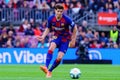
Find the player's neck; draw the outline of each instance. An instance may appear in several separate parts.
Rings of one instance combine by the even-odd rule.
[[[59,16],[56,16],[56,20],[58,21],[62,18],[62,14],[61,16],[57,17]]]

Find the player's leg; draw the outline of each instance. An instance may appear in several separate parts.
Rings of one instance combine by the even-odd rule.
[[[46,58],[46,65],[44,66],[40,66],[40,69],[45,73],[49,72],[48,71],[48,69],[51,59],[52,61],[53,52],[56,47],[56,43],[55,42],[51,42],[50,45]]]
[[[51,67],[48,72],[46,76],[47,77],[51,77],[52,76],[51,73],[60,63],[63,57],[67,50],[69,44],[69,40],[68,42],[61,42],[61,44],[59,46],[59,50],[57,59],[56,59]]]
[[[51,67],[48,72],[46,76],[48,78],[50,78],[52,76],[52,72],[60,63],[64,55],[64,53],[60,51],[59,51],[57,59],[56,59]]]
[[[56,47],[56,43],[55,42],[51,42],[48,52],[46,58],[46,66],[48,69],[51,59],[52,61],[53,52]]]
[[[57,67],[60,63],[64,55],[64,53],[60,51],[58,54],[58,56],[56,60],[55,60],[53,64],[49,70],[51,73],[53,69]]]

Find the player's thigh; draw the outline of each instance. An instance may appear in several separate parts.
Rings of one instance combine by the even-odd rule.
[[[68,42],[64,42],[60,44],[59,49],[59,51],[63,52],[65,54],[67,50],[69,45],[69,40]]]
[[[57,60],[61,60],[63,58],[64,54],[64,52],[59,51],[58,53]]]
[[[57,44],[58,46],[60,42],[60,38],[55,38],[57,39],[53,39],[50,43],[49,50],[53,50],[54,52],[54,50],[57,46]]]
[[[49,50],[55,51],[54,50],[56,47],[57,46],[55,42],[51,42],[49,48]]]

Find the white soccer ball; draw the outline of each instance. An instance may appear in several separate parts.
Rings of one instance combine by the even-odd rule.
[[[70,71],[70,76],[72,79],[76,79],[80,78],[81,73],[80,69],[76,68],[72,68]]]

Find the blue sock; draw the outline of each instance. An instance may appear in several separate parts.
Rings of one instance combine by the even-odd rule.
[[[46,67],[48,68],[51,60],[52,60],[53,51],[49,50],[48,51],[46,58]]]
[[[56,59],[53,64],[49,70],[51,73],[60,63],[60,61]]]

